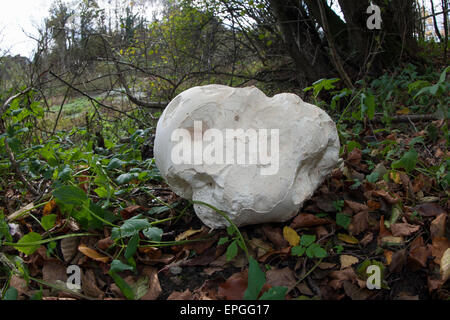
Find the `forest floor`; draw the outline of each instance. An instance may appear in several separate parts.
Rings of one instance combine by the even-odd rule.
[[[442,120],[432,122],[432,130],[428,123],[415,122],[411,131],[411,123],[399,123],[389,131],[378,129],[376,123],[365,128],[349,152],[348,148],[342,156],[345,161],[326,180],[303,206],[296,217],[287,222],[247,226],[239,228],[250,254],[265,271],[266,280],[262,292],[274,287],[284,286],[287,299],[450,299],[450,285],[441,278],[450,271],[442,266],[441,257],[450,246],[448,215],[450,204],[448,191],[440,186],[442,175],[431,174],[429,168],[438,165],[449,153],[440,130],[446,123]],[[16,273],[10,279],[10,286],[16,288],[20,299],[39,296],[44,299],[125,299],[127,288],[131,288],[136,299],[243,299],[248,285],[248,262],[243,250],[231,246],[233,232],[229,230],[210,230],[202,224],[187,201],[179,198],[163,183],[151,179],[146,185],[154,191],[152,197],[142,192],[129,192],[124,202],[130,205],[115,208],[114,213],[126,221],[134,217],[137,221],[142,215],[157,214],[157,224],[162,233],[159,244],[144,245],[144,236],[138,233],[141,240],[135,247],[132,261],[125,251],[127,261],[114,270],[128,285],[119,285],[111,275],[112,263],[121,263],[117,257],[132,244],[132,238],[125,247],[123,241],[111,240],[113,229],[108,225],[95,230],[67,217],[58,203],[53,200],[16,218],[19,212],[10,212],[8,220],[14,241],[31,232],[45,236],[50,231],[57,240],[36,245],[35,250],[20,253],[30,282]],[[31,203],[31,194],[18,193],[11,180],[10,187],[0,192],[3,199],[8,199],[4,205],[11,210],[19,203]],[[64,285],[68,278],[67,269],[68,265],[78,265],[82,271],[81,291],[67,289]],[[379,266],[381,273],[381,289],[368,289],[366,281],[370,274],[366,269],[371,265]],[[378,155],[389,153],[395,146],[403,156],[398,161],[376,161]],[[42,228],[46,217],[54,217],[55,221],[51,229]],[[77,177],[80,188],[89,193],[86,187],[89,178]],[[2,249],[7,255],[15,255],[19,247],[7,246]],[[311,241],[324,250],[315,252],[299,248],[311,246]],[[92,235],[64,238],[58,237],[83,231]],[[186,208],[181,213],[175,208]]]

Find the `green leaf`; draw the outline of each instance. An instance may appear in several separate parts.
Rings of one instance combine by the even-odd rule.
[[[227,248],[226,253],[226,257],[227,261],[229,261],[233,260],[236,256],[238,252],[238,250],[237,241],[235,240],[231,242]]]
[[[375,97],[371,94],[369,94],[365,96],[364,103],[368,117],[371,121],[374,117],[375,113],[375,106],[376,108],[375,101]]]
[[[124,279],[120,277],[117,273],[110,271],[109,273],[118,287],[124,295],[128,300],[134,300],[135,296],[134,290],[126,283]]]
[[[302,245],[306,247],[310,245],[316,240],[316,236],[314,235],[302,235],[300,241],[300,245]]]
[[[343,252],[344,248],[342,245],[337,245],[333,247],[335,249],[336,253],[337,254],[341,254],[339,253]]]
[[[10,242],[13,240],[11,235],[9,232],[9,228],[7,222],[6,222],[4,214],[0,214],[0,240],[3,238]]]
[[[68,180],[71,176],[72,174],[72,170],[70,166],[66,165],[62,171],[60,173],[59,171],[58,178],[59,180],[64,181]]]
[[[119,168],[124,164],[127,163],[117,158],[113,158],[109,163],[107,167],[107,170],[111,170]]]
[[[136,234],[132,236],[127,245],[127,247],[124,254],[124,257],[127,259],[131,258],[135,253],[137,249],[139,242],[139,235],[137,232]]]
[[[375,171],[372,172],[372,173],[366,176],[367,181],[371,183],[376,183],[378,181],[379,177],[379,172]]]
[[[9,287],[6,291],[3,297],[3,300],[17,300],[18,298],[18,290],[13,287]]]
[[[129,182],[134,179],[137,179],[139,175],[138,173],[127,173],[125,174],[121,174],[116,180],[116,182],[120,185],[125,184]]]
[[[133,267],[129,265],[125,264],[119,260],[114,260],[111,262],[110,271],[111,272],[119,272],[127,270],[132,271],[133,271]]]
[[[43,296],[42,286],[39,291],[35,292],[30,298],[30,300],[42,300]]]
[[[88,200],[88,198],[85,192],[81,189],[77,187],[71,186],[63,186],[53,191],[53,196],[54,194],[55,199],[65,204],[78,205],[82,205],[83,203],[84,202]]]
[[[341,213],[337,213],[336,216],[336,221],[337,225],[341,226],[342,227],[347,230],[351,222],[351,218],[349,215]]]
[[[107,198],[109,194],[107,189],[106,188],[102,186],[103,187],[99,187],[95,189],[94,188],[94,192],[101,198]]]
[[[144,228],[143,233],[149,240],[154,241],[161,241],[163,230],[159,228],[155,227],[151,227],[146,229],[145,230]]]
[[[148,212],[149,216],[150,215],[158,214],[164,212],[168,210],[170,210],[170,208],[166,206],[159,206],[157,207],[152,207]]]
[[[234,235],[236,231],[234,227],[231,225],[226,228],[227,233],[229,236],[233,236]]]
[[[217,245],[222,245],[228,242],[229,238],[227,237],[221,237],[218,242]]]
[[[318,243],[313,243],[312,245],[307,248],[306,253],[308,257],[312,258],[316,257],[317,258],[324,258],[328,255],[327,254],[326,250],[321,247]]]
[[[264,293],[262,295],[259,300],[285,300],[285,298],[288,288],[283,286],[276,286],[278,287],[273,287]]]
[[[391,166],[394,169],[402,168],[406,170],[408,172],[412,171],[416,166],[418,158],[418,154],[416,150],[412,148],[402,156],[402,158],[392,163]]]
[[[25,244],[34,242],[42,240],[42,236],[39,234],[35,232],[30,232],[21,238],[17,243],[22,245]],[[29,255],[33,253],[38,249],[40,245],[32,245],[28,246],[20,246],[14,247],[18,250],[22,252],[27,255]]]
[[[293,247],[292,247],[291,251],[291,255],[298,256],[300,257],[301,256],[305,253],[306,249],[306,247],[302,246],[295,246]]]
[[[122,226],[118,228],[116,227],[112,229],[112,231],[111,235],[112,239],[117,239],[125,237],[129,237],[132,236],[140,231],[151,227],[151,226],[147,219],[141,218],[139,217],[142,215],[138,215],[125,221],[123,225]]]
[[[253,257],[249,258],[248,282],[248,286],[244,294],[244,300],[256,300],[260,292],[266,281],[266,277],[264,273],[260,268],[258,263]]]
[[[349,141],[347,144],[347,152],[349,153],[354,149],[356,148],[361,149],[361,145],[358,142],[354,141]]]
[[[45,231],[47,231],[54,227],[56,221],[57,215],[55,214],[49,214],[51,215],[43,216],[41,220],[41,224]]]

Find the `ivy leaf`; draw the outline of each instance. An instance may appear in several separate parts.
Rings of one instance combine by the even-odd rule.
[[[248,286],[244,294],[244,300],[256,300],[260,292],[266,281],[266,277],[264,273],[260,268],[258,263],[253,257],[249,258],[248,282]]]

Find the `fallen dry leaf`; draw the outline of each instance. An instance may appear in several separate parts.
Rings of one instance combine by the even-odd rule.
[[[258,238],[252,238],[249,242],[250,247],[256,252],[257,258],[258,259],[262,256],[269,252],[274,250],[269,244]]]
[[[66,272],[67,270],[65,266],[59,263],[53,262],[46,262],[43,267],[42,271],[43,279],[46,282],[53,284],[58,284],[58,282],[61,282],[66,283],[67,278],[67,274]]]
[[[380,219],[379,226],[379,231],[378,238],[383,238],[387,236],[392,236],[392,234],[386,227],[384,223],[384,215],[382,215]]]
[[[361,212],[362,211],[366,211],[369,209],[367,205],[356,202],[355,201],[345,200],[345,204],[355,213]]]
[[[134,216],[136,212],[143,209],[143,207],[139,205],[132,205],[130,206],[129,206],[120,211],[120,214],[124,220],[126,220]]]
[[[340,255],[340,259],[341,269],[344,269],[354,264],[358,263],[359,259],[355,257],[350,255]]]
[[[219,285],[218,291],[218,295],[225,298],[227,300],[243,300],[245,290],[247,289],[248,277],[247,270],[236,273],[231,276],[224,282]]]
[[[290,227],[294,229],[310,227],[323,225],[332,223],[329,219],[321,218],[318,217],[312,214],[305,213],[301,213],[295,217],[290,226]]]
[[[359,242],[359,240],[354,237],[350,235],[339,233],[338,235],[338,239],[344,242],[351,244],[358,244]]]
[[[400,175],[399,173],[395,171],[391,171],[389,174],[390,179],[396,183],[397,184],[401,184],[401,180]]]
[[[167,299],[168,300],[193,300],[193,293],[188,289],[184,290],[186,291],[181,292],[175,291],[171,293]]]
[[[395,195],[391,195],[390,193],[385,190],[375,190],[371,193],[374,195],[378,196],[382,198],[386,201],[391,204],[396,204],[400,199],[399,197]]]
[[[28,285],[25,279],[22,278],[17,275],[13,274],[10,280],[9,286],[14,288],[18,291],[19,297],[25,295],[29,295],[29,290]]]
[[[391,229],[393,236],[400,237],[405,236],[409,236],[413,234],[418,231],[419,231],[420,227],[421,226],[416,225],[412,225],[407,223],[395,223],[391,225]]]
[[[442,279],[443,282],[447,281],[447,280],[450,276],[450,248],[448,248],[444,253],[441,259],[440,266],[440,272]]]
[[[96,281],[96,277],[93,270],[91,269],[87,269],[86,271],[82,273],[81,278],[81,287],[83,291],[84,294],[90,297],[96,298],[99,299],[103,298],[104,294],[104,292],[98,288]]]
[[[288,243],[283,237],[281,228],[276,228],[267,224],[262,227],[262,231],[269,241],[271,241],[274,245],[277,250],[288,246],[289,244]],[[291,228],[295,228],[292,225],[291,226]]]
[[[413,270],[416,270],[422,267],[426,267],[428,258],[431,254],[430,250],[424,244],[423,238],[421,236],[414,239],[414,240],[411,244],[411,248],[409,254],[408,261]]]
[[[371,199],[367,201],[367,205],[370,210],[371,211],[375,211],[381,208],[381,206],[380,202],[372,200],[373,199]]]
[[[371,241],[372,242],[374,237],[372,232],[369,232],[364,235],[363,239],[360,240],[360,244],[364,247],[368,245]]]
[[[43,214],[44,216],[52,214],[55,209],[56,209],[57,205],[55,200],[50,200],[52,201],[47,202],[45,206],[44,205]]]
[[[175,238],[176,241],[179,241],[184,240],[190,237],[191,236],[201,232],[205,229],[204,228],[203,225],[201,229],[195,230],[191,228],[183,232],[177,236]]]
[[[442,256],[447,249],[450,248],[450,240],[444,237],[437,237],[432,239],[431,254],[435,257],[434,262],[439,265],[440,265]]]
[[[96,244],[96,247],[100,249],[101,250],[105,251],[114,244],[114,241],[109,237],[99,240]]]
[[[345,280],[344,282],[343,280],[343,287],[346,294],[348,296],[353,300],[366,300],[374,293],[369,290],[365,288],[361,288],[355,284],[349,281]]]
[[[426,217],[437,216],[441,214],[446,214],[446,211],[436,203],[424,203],[414,207],[413,210],[417,211],[421,216]]]
[[[317,266],[321,269],[324,270],[326,270],[331,269],[335,267],[336,267],[337,264],[336,263],[322,262]]]
[[[295,230],[290,227],[286,226],[283,229],[283,235],[285,240],[288,241],[291,246],[296,246],[298,245],[300,241],[300,237]]]
[[[142,300],[156,300],[161,293],[162,292],[162,288],[161,288],[158,276],[158,271],[157,268],[145,266],[141,273],[148,277],[149,281],[148,282],[148,290],[145,295],[140,299]]]
[[[329,273],[329,277],[333,280],[329,281],[328,285],[336,290],[342,288],[344,280],[345,281],[355,282],[357,278],[357,276],[353,269],[350,267],[345,269],[333,271]]]
[[[352,217],[352,220],[350,225],[349,226],[349,230],[350,234],[355,235],[357,235],[367,230],[368,226],[369,226],[368,222],[369,214],[368,216],[368,211],[361,211]]]
[[[111,259],[107,256],[105,256],[99,253],[95,250],[86,246],[85,244],[81,244],[78,246],[78,250],[84,254],[86,256],[96,261],[106,263]]]
[[[438,237],[444,237],[446,228],[447,216],[446,214],[440,214],[431,222],[430,229],[431,237],[432,239]]]
[[[391,262],[389,265],[389,271],[392,272],[401,272],[407,261],[407,258],[406,249],[402,249],[402,250],[395,251],[392,255]]]
[[[62,254],[65,262],[70,262],[71,260],[75,255],[78,251],[79,239],[78,237],[72,237],[68,238],[65,238],[61,240],[60,245]]]
[[[399,246],[404,244],[404,239],[403,237],[386,236],[382,238],[381,239],[381,245],[384,246]]]
[[[293,270],[288,267],[284,267],[286,268],[279,269],[273,268],[267,271],[266,274],[267,284],[274,287],[277,286],[282,286],[289,287],[295,284],[296,282],[296,278],[294,273]]]

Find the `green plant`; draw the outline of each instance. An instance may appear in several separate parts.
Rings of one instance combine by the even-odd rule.
[[[271,288],[260,296],[261,291],[266,281],[265,273],[261,269],[258,262],[254,258],[249,255],[244,239],[238,228],[225,213],[210,204],[200,201],[193,201],[193,203],[203,205],[212,209],[223,217],[229,224],[227,231],[228,235],[233,237],[227,249],[227,258],[233,258],[237,253],[238,245],[244,251],[249,263],[248,276],[248,286],[244,294],[244,300],[283,300],[288,289],[285,287],[273,287]],[[227,238],[222,238],[218,241],[222,244],[224,244],[231,240]]]
[[[327,256],[327,253],[325,249],[320,246],[320,244],[314,242],[316,241],[316,235],[304,235],[302,236],[301,236],[299,245],[297,246],[292,247],[291,252],[292,255],[301,257],[302,255],[306,253],[306,255],[310,258],[323,258]]]

